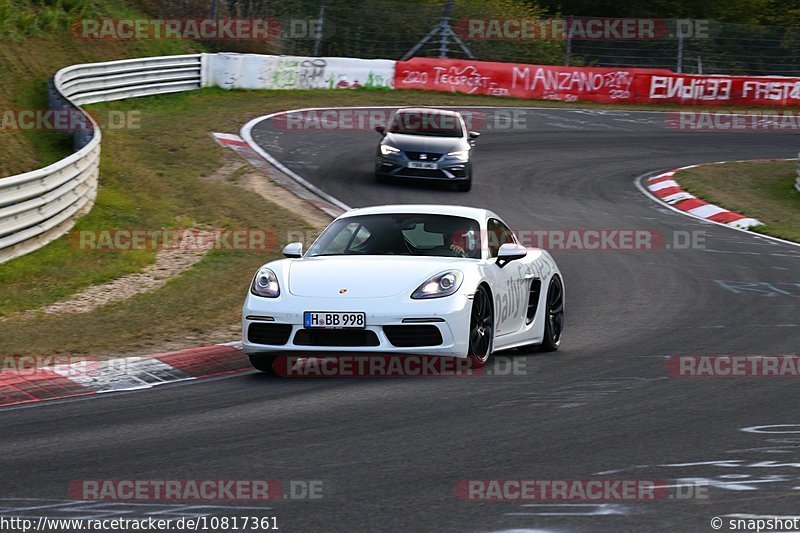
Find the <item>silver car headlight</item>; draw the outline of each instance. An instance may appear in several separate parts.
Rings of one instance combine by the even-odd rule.
[[[465,162],[469,160],[469,150],[459,150],[461,151],[456,151],[448,153],[447,154],[448,157],[451,157],[456,159],[460,161],[464,161]]]
[[[268,268],[262,268],[256,275],[253,280],[251,286],[251,293],[258,296],[270,298],[277,298],[280,294],[278,279],[274,272]]]
[[[435,275],[428,279],[413,292],[411,296],[412,299],[424,299],[444,297],[451,295],[458,291],[463,281],[463,273],[458,270],[450,270]]]
[[[400,151],[399,149],[388,145],[383,144],[381,145],[380,146],[380,150],[383,155],[387,155],[399,153]]]

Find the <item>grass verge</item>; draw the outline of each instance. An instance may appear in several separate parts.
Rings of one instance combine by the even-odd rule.
[[[196,43],[176,40],[89,40],[76,37],[67,28],[70,21],[86,17],[129,18],[146,18],[143,12],[127,7],[125,0],[78,0],[51,2],[24,0],[0,0],[0,105],[4,112],[28,110],[42,110],[47,108],[46,82],[60,68],[75,64],[139,57],[191,53],[198,50]],[[45,166],[70,154],[72,147],[71,136],[53,131],[34,131],[11,128],[3,131],[0,137],[0,177],[26,172]]]
[[[797,160],[788,161],[767,161],[735,162],[703,166],[681,171],[676,175],[676,179],[683,189],[704,200],[741,214],[760,220],[764,225],[753,228],[753,231],[800,243],[800,193],[794,186],[797,175]]]

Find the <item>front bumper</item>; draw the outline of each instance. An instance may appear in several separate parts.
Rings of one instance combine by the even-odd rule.
[[[412,161],[404,157],[394,155],[386,156],[380,155],[376,157],[375,168],[376,175],[389,177],[449,181],[455,182],[469,180],[471,176],[471,161],[460,161],[450,158],[443,158],[438,161],[430,161],[436,165],[436,169],[422,169],[410,168],[409,165]]]
[[[259,297],[249,293],[242,309],[242,341],[244,351],[250,353],[315,353],[328,354],[336,352],[429,355],[466,357],[472,300],[463,294],[428,300],[413,300],[408,297],[370,298],[322,298],[300,297],[289,294],[273,299]],[[366,312],[366,327],[362,330],[345,330],[342,335],[336,335],[343,330],[310,330],[303,327],[303,317],[305,311]],[[431,326],[437,328],[439,336],[434,334],[436,345],[411,346],[397,339],[415,339],[414,332],[426,330],[428,335],[416,338],[430,339]],[[277,335],[261,335],[253,333],[265,330],[264,324],[270,325],[269,329]],[[398,326],[407,326],[402,334],[398,337]],[[332,339],[338,345],[330,345]]]

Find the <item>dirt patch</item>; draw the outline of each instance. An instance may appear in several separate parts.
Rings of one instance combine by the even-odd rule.
[[[238,185],[258,194],[267,200],[288,209],[302,218],[317,231],[322,231],[332,221],[332,217],[281,186],[273,179],[271,174],[281,172],[268,164],[269,171],[263,172],[244,161],[237,154],[231,153],[226,155],[220,168],[205,179],[227,181]]]
[[[140,272],[124,276],[108,283],[91,286],[71,298],[22,314],[30,317],[40,313],[48,315],[55,314],[87,313],[105,305],[128,299],[138,294],[155,290],[163,286],[171,279],[186,271],[199,262],[214,245],[213,230],[193,228],[197,238],[191,247],[166,249],[158,251],[155,263],[146,267]],[[201,179],[232,182],[292,211],[301,217],[319,232],[332,221],[328,215],[283,188],[262,172],[245,163],[232,153],[224,159],[222,165],[212,174]],[[227,342],[240,331],[237,324],[220,330],[204,334],[197,341]],[[188,338],[175,345],[182,346]]]
[[[230,182],[247,189],[291,211],[302,218],[317,231],[321,232],[332,220],[330,216],[285,189],[273,180],[270,175],[254,168],[234,153],[225,156],[220,168],[202,179]],[[241,324],[237,322],[226,326],[194,335],[186,335],[172,341],[155,342],[150,345],[145,340],[137,350],[116,354],[104,354],[105,357],[148,355],[155,351],[162,352],[184,349],[189,345],[205,345],[220,344],[238,341],[241,336]],[[271,171],[279,172],[276,168]]]
[[[193,235],[197,236],[190,246],[160,250],[157,254],[155,263],[146,267],[140,272],[124,276],[107,283],[91,286],[67,300],[60,301],[42,308],[24,313],[24,315],[72,313],[87,313],[105,305],[128,299],[138,294],[155,290],[163,286],[172,278],[189,269],[201,260],[214,245],[213,231],[193,229]]]

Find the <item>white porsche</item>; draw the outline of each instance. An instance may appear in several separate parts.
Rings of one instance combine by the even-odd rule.
[[[354,209],[334,220],[304,254],[301,243],[291,243],[282,250],[286,258],[263,265],[253,277],[243,308],[242,330],[243,346],[256,370],[269,371],[278,355],[334,355],[338,352],[429,355],[468,358],[472,367],[482,367],[494,351],[539,344],[545,352],[559,349],[564,322],[564,286],[561,273],[548,251],[522,247],[508,226],[493,212],[477,208],[436,205],[397,205]]]

